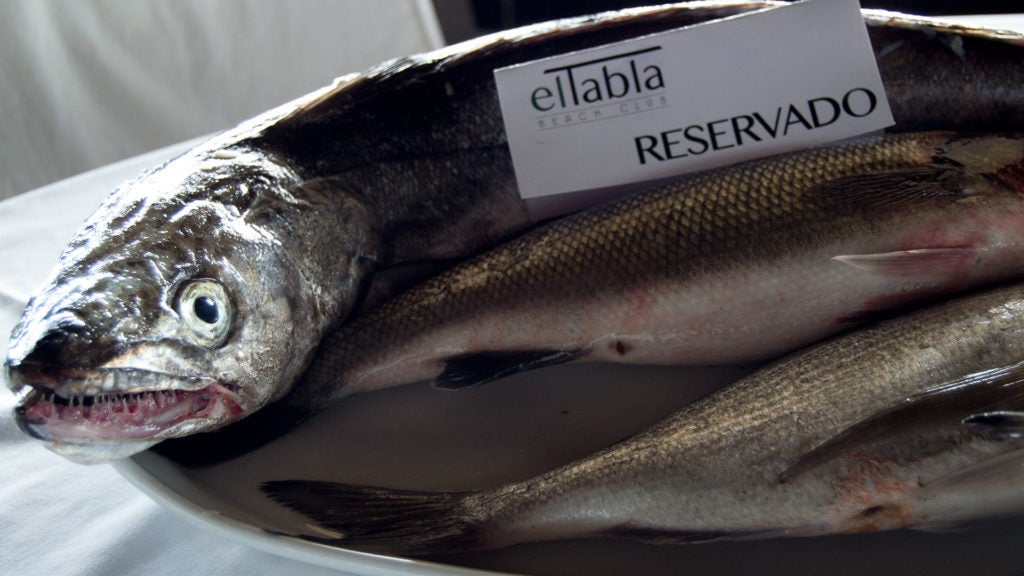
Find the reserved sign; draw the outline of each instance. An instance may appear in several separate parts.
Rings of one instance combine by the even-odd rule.
[[[885,128],[894,124],[857,0],[810,0],[495,70],[503,116],[521,195],[527,199],[655,180],[839,140]]]

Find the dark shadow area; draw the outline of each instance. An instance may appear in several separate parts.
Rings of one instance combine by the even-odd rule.
[[[656,4],[657,2],[630,0],[565,0],[557,2],[542,0],[435,0],[435,5],[442,28],[449,43],[460,41],[490,32],[543,21],[625,8]],[[882,9],[921,15],[985,14],[1022,12],[1022,8],[1015,4],[1002,1],[979,1],[973,2],[917,0],[861,0],[862,8]]]

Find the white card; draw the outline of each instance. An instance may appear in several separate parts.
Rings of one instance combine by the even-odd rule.
[[[655,180],[839,140],[885,128],[894,124],[857,0],[810,0],[499,69],[494,72],[521,196],[528,199],[583,190],[603,189]]]

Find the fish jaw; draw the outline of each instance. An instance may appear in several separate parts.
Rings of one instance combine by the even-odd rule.
[[[50,450],[77,464],[102,464],[130,457],[149,448],[159,442],[155,441],[121,442],[106,444],[83,444],[63,442],[54,442],[47,445]]]
[[[248,411],[243,399],[232,390],[238,387],[207,378],[137,370],[131,371],[132,380],[148,385],[128,388],[121,392],[105,391],[117,389],[112,383],[127,372],[123,369],[72,370],[38,366],[20,366],[16,372],[8,366],[12,387],[20,394],[14,413],[19,427],[29,435],[51,443],[51,448],[70,446],[95,446],[111,452],[111,445],[121,443],[125,446],[113,451],[124,456],[145,448],[161,439],[215,428],[238,419]]]

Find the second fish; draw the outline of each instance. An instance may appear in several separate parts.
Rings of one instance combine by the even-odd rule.
[[[652,364],[717,365],[768,359],[905,304],[1018,275],[1024,252],[1024,139],[1008,136],[962,137],[944,132],[869,138],[698,174],[600,209],[563,219],[442,274],[337,332],[323,345],[307,381],[336,381],[338,391],[363,391],[429,379],[445,389],[476,385],[533,365],[576,359]]]

